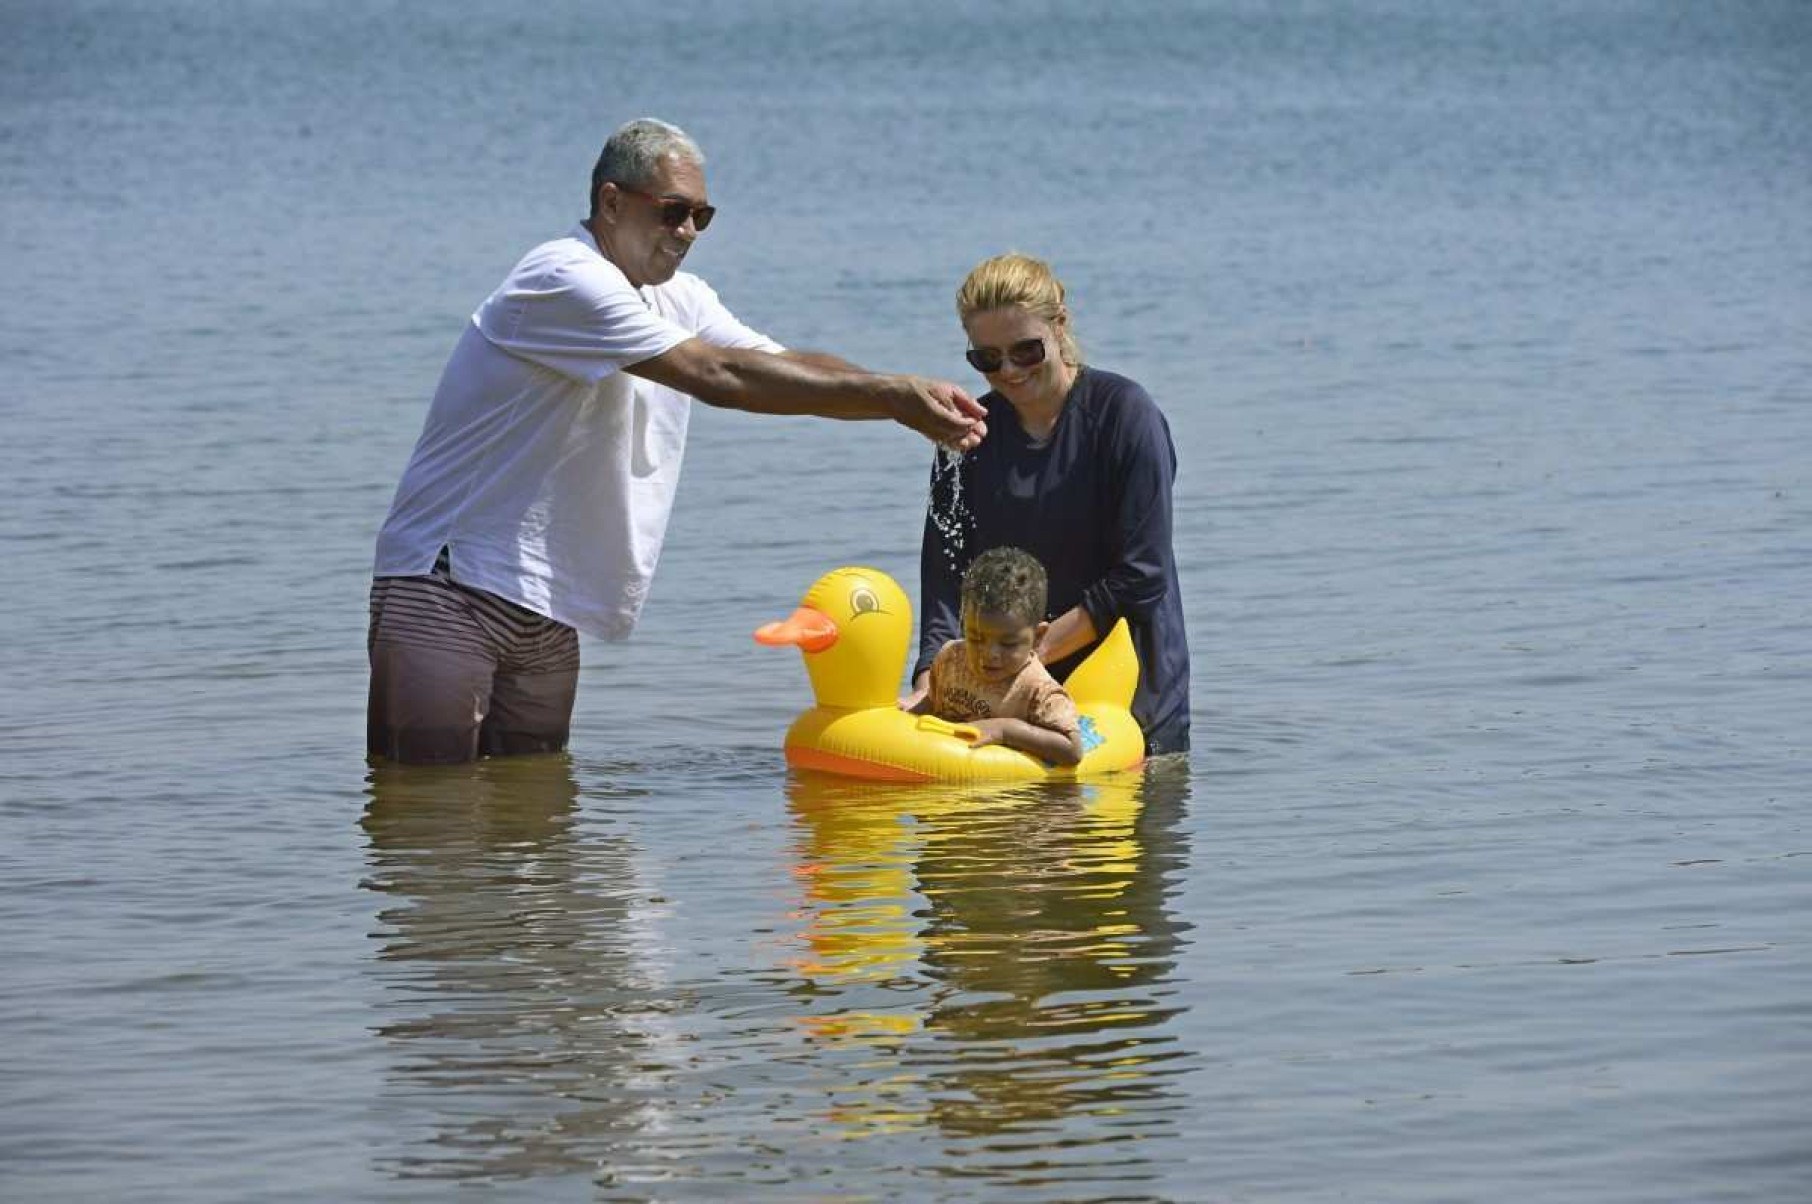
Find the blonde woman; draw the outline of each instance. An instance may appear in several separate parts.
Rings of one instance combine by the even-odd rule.
[[[1142,669],[1132,709],[1146,735],[1150,755],[1186,752],[1189,746],[1189,659],[1172,540],[1172,490],[1177,460],[1166,419],[1144,388],[1132,379],[1084,363],[1075,337],[1064,287],[1043,260],[1009,253],[984,261],[970,272],[957,295],[957,311],[969,344],[965,358],[985,377],[988,438],[955,465],[933,465],[932,498],[921,549],[921,641],[907,706],[922,698],[932,660],[945,644],[961,637],[961,581],[971,561],[990,547],[1023,547],[1045,566],[1049,580],[1049,622],[1036,654],[1061,681],[1122,616],[1128,620]]]

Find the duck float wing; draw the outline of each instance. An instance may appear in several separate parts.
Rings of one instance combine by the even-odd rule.
[[[1099,704],[1129,710],[1138,682],[1139,662],[1126,620],[1119,618],[1105,638],[1071,673],[1063,684],[1079,708],[1089,704]]]

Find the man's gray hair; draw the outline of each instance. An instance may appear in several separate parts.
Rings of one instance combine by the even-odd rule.
[[[704,155],[692,138],[676,126],[654,118],[641,118],[624,123],[607,140],[592,173],[590,201],[591,213],[595,215],[599,188],[607,181],[634,188],[645,187],[653,178],[663,159],[674,156],[700,167],[705,165]]]

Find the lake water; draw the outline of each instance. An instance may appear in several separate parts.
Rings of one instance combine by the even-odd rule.
[[[10,1200],[1801,1200],[1812,1171],[1812,8],[1792,0],[1088,4],[680,3],[633,11],[583,3],[21,0],[0,40],[0,417],[1,644],[9,682],[0,725],[0,1196]],[[361,754],[370,544],[458,326],[525,248],[575,220],[602,136],[645,112],[677,120],[704,143],[719,218],[690,261],[744,319],[786,342],[971,385],[951,298],[972,262],[1010,247],[1048,256],[1066,279],[1089,358],[1145,382],[1170,415],[1180,456],[1177,539],[1196,670],[1193,755],[1139,780],[1028,794],[866,789],[788,778],[778,743],[807,694],[797,657],[751,643],[826,568],[862,561],[914,583],[930,447],[901,430],[699,410],[672,533],[642,630],[627,646],[588,645],[571,755],[436,771],[369,770]]]

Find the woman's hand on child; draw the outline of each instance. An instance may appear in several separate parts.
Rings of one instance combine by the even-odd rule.
[[[910,690],[898,699],[897,705],[900,710],[912,713],[926,713],[930,677],[929,670],[918,674]]]

